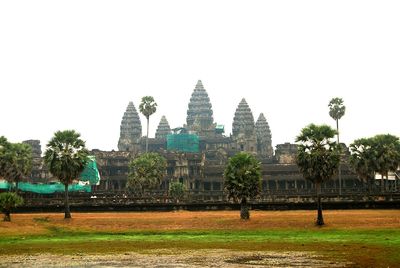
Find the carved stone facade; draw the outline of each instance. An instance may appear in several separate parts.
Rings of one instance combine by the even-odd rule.
[[[281,144],[277,145],[276,152],[276,160],[281,164],[291,164],[295,163],[295,158],[297,153],[297,149],[298,149],[296,144],[284,143],[285,144]]]
[[[52,176],[45,165],[42,156],[42,152],[41,147],[40,140],[25,140],[27,141],[23,141],[23,143],[30,145],[32,149],[32,169],[30,177],[31,177],[33,182],[38,183],[45,182],[49,182],[52,178]]]

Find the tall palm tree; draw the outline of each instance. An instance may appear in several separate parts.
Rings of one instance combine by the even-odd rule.
[[[255,197],[259,194],[261,186],[261,173],[260,162],[252,155],[248,153],[242,152],[230,158],[224,172],[225,184],[225,189],[228,194],[228,198],[232,198],[235,200],[240,200],[241,204],[241,214],[240,212],[241,219],[247,220],[250,216],[247,204],[247,200]]]
[[[156,110],[157,104],[152,96],[146,96],[142,97],[141,103],[139,107],[140,112],[146,117],[147,121],[147,126],[146,145],[146,154],[148,151],[148,146],[149,126],[149,117],[156,112]]]
[[[64,184],[65,188],[65,219],[71,218],[68,193],[68,185],[71,184],[74,179],[77,179],[80,174],[83,170],[88,160],[88,155],[89,153],[85,146],[85,142],[80,138],[80,134],[72,130],[66,130],[64,131],[57,131],[54,136],[47,145],[47,148],[45,154],[45,162],[53,175],[58,178],[60,182]]]
[[[296,159],[297,164],[305,179],[309,180],[316,186],[317,208],[318,211],[316,224],[320,226],[324,224],[321,201],[321,185],[324,181],[333,177],[338,167],[340,159],[340,149],[334,141],[332,141],[337,131],[326,125],[320,125],[310,124],[310,125],[302,129],[300,135],[296,138],[296,142],[299,142],[298,153]]]
[[[335,97],[337,98],[332,98],[328,105],[329,109],[329,115],[336,121],[337,141],[338,146],[340,146],[339,131],[339,119],[340,119],[344,116],[346,108],[344,105],[344,102],[342,98],[341,98]],[[339,188],[339,194],[340,196],[342,191],[341,170],[341,166],[339,162],[338,172]]]

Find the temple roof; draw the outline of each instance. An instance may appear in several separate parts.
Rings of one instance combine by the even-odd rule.
[[[165,116],[162,116],[162,117],[157,128],[155,136],[157,139],[166,138],[167,135],[170,134],[171,134],[171,129],[167,120]]]
[[[208,129],[212,126],[213,122],[213,115],[212,106],[210,100],[206,91],[200,79],[198,81],[192,94],[188,105],[187,116],[187,125],[188,129],[192,129],[197,124],[200,129]]]
[[[250,136],[254,134],[254,118],[252,112],[247,103],[245,99],[243,98],[239,104],[235,112],[232,128],[232,133],[235,137],[236,136],[241,133],[247,135],[245,136]]]

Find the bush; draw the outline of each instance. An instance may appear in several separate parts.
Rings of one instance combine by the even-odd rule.
[[[184,183],[176,182],[171,182],[169,186],[169,193],[170,197],[174,198],[177,201],[183,198],[185,194],[186,188],[183,184]]]
[[[0,208],[5,215],[4,217],[4,221],[11,221],[10,214],[12,209],[23,204],[23,198],[16,194],[17,193],[10,192],[0,193]]]

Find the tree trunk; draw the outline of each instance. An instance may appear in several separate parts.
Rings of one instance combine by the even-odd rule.
[[[18,187],[19,185],[19,181],[17,179],[16,184],[15,192],[17,195],[19,191]]]
[[[318,211],[316,225],[320,226],[324,225],[323,215],[322,212],[321,195],[321,182],[317,182],[316,184],[317,198],[317,209]]]
[[[381,177],[381,192],[384,192],[384,176],[382,172]]]
[[[68,188],[68,184],[64,184],[65,188],[65,215],[64,219],[70,219],[71,217],[70,209],[69,204]]]
[[[242,198],[241,203],[241,210],[240,215],[241,219],[246,220],[248,220],[250,218],[249,211],[249,207],[248,207],[246,198]]]
[[[340,159],[338,168],[338,172],[339,188],[339,195],[343,194],[342,193],[342,188],[341,171],[341,152],[340,155]],[[337,145],[340,146],[339,131],[339,125],[338,121],[340,120],[336,119],[337,135]]]
[[[4,221],[9,222],[11,221],[10,212],[11,211],[4,211]]]
[[[372,193],[372,182],[370,178],[367,178],[367,182],[368,192],[367,190],[368,193]]]
[[[146,154],[148,151],[148,143],[149,129],[149,117],[147,117],[147,128],[146,143]]]
[[[386,192],[390,190],[389,187],[388,173],[386,173],[385,178],[385,190]]]

